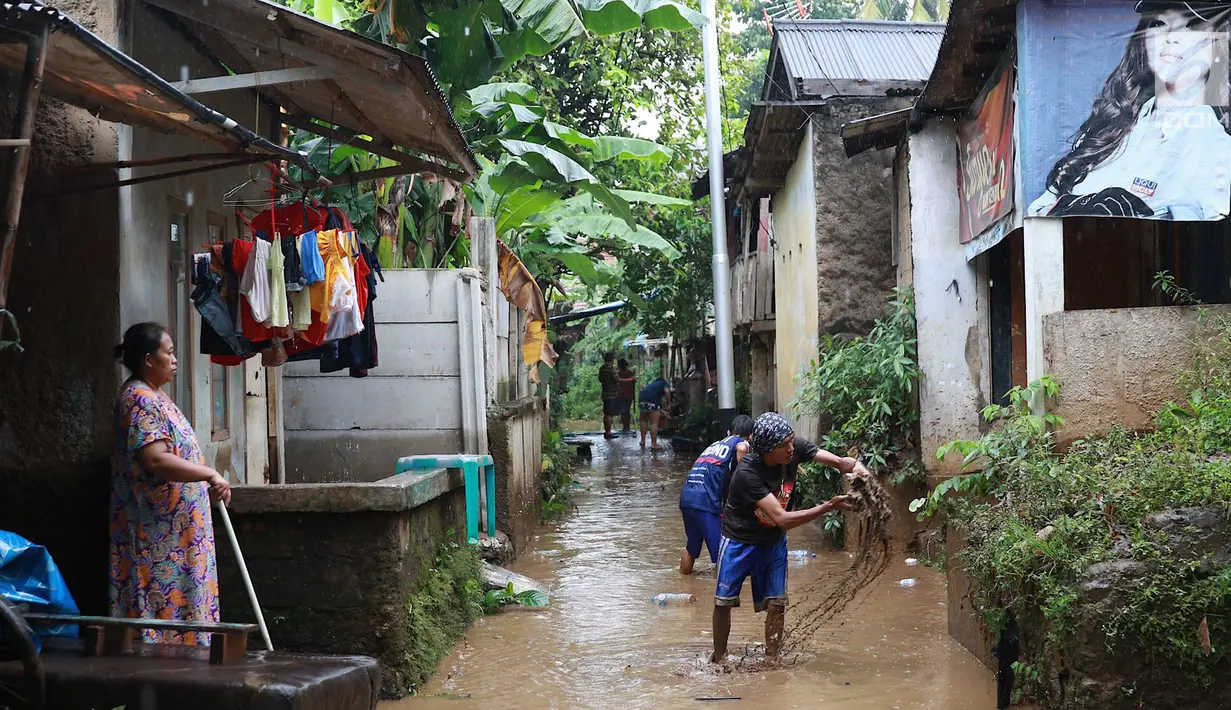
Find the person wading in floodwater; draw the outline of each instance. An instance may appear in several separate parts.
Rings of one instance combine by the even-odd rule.
[[[603,354],[604,362],[597,373],[600,384],[603,413],[604,431],[605,438],[616,438],[612,431],[614,417],[619,414],[619,405],[618,401],[619,385],[615,362],[615,353],[608,352]]]
[[[622,431],[627,432],[631,431],[631,407],[636,394],[635,390],[637,380],[635,372],[629,368],[629,362],[622,357],[618,362],[617,376],[619,387],[617,403],[622,426]]]
[[[717,664],[726,658],[732,608],[740,605],[740,595],[744,579],[751,577],[755,612],[768,611],[766,622],[766,658],[778,657],[781,649],[787,594],[786,588],[787,552],[786,531],[817,519],[832,511],[852,509],[853,500],[843,494],[807,510],[788,512],[787,507],[794,489],[798,464],[810,461],[833,467],[847,475],[863,468],[854,458],[837,456],[794,434],[791,424],[778,413],[766,412],[756,419],[750,441],[752,452],[739,461],[732,475],[722,518],[722,537],[718,561],[713,618],[714,651],[709,660]]]
[[[753,420],[744,414],[733,418],[727,437],[712,444],[702,452],[690,470],[680,496],[680,506],[686,534],[686,547],[680,562],[680,572],[686,575],[691,574],[704,542],[712,562],[717,563],[721,537],[721,514],[734,466],[750,451],[747,441],[753,430]]]
[[[664,409],[664,403],[669,406],[672,399],[672,389],[665,379],[660,376],[653,381],[646,385],[639,393],[640,425],[640,446],[645,447],[647,428],[650,434],[652,450],[659,450],[658,439],[659,428],[667,413]]]

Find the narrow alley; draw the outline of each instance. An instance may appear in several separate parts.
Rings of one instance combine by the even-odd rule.
[[[577,467],[577,511],[556,526],[542,528],[532,547],[510,568],[551,586],[551,605],[541,609],[509,608],[476,624],[418,696],[380,706],[385,710],[474,707],[570,708],[684,708],[732,698],[723,707],[825,708],[846,709],[926,708],[958,710],[993,707],[995,686],[991,673],[947,635],[944,578],[932,569],[907,566],[899,559],[850,611],[847,624],[823,631],[811,644],[815,655],[786,670],[718,675],[703,660],[709,648],[713,566],[703,562],[696,578],[681,578],[677,568],[683,537],[677,498],[692,456],[642,452],[634,437],[606,442],[594,436],[592,465]],[[790,549],[816,551],[816,558],[791,559],[789,589],[847,564],[846,552],[825,552],[819,531],[803,528],[790,534]],[[738,655],[747,644],[763,640],[763,616],[753,617],[748,586],[743,606],[733,614],[732,652]],[[694,593],[696,604],[683,607],[658,607],[649,600],[660,592]],[[900,588],[898,581],[909,576],[922,580],[915,588]]]

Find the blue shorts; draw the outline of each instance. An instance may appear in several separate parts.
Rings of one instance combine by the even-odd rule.
[[[695,560],[699,557],[703,541],[708,550],[711,562],[717,564],[721,539],[721,518],[718,514],[682,506],[681,511],[683,517],[686,536],[686,549],[689,555]]]
[[[740,603],[740,595],[744,579],[751,576],[754,608],[759,613],[771,605],[786,607],[787,603],[786,579],[787,571],[787,543],[785,535],[775,542],[757,545],[744,543],[723,536],[721,543],[717,572],[717,583],[715,593],[715,604],[719,606],[738,607]]]

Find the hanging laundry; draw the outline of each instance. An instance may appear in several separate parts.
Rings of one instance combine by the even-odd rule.
[[[302,259],[299,247],[299,237],[292,235],[286,235],[279,240],[283,257],[285,276],[285,286],[287,293],[295,293],[301,291],[306,284],[302,267]]]
[[[292,234],[298,234],[322,228],[330,212],[329,208],[318,208],[303,201],[296,201],[274,209],[267,209],[252,219],[249,225],[253,232]]]
[[[264,367],[274,367],[288,361],[320,359],[323,372],[349,368],[352,377],[362,377],[377,364],[373,305],[379,266],[372,251],[362,244],[348,216],[341,209],[296,203],[264,212],[248,224],[256,238],[212,245],[209,254],[194,262],[194,301],[206,324],[202,329],[202,349],[213,363],[234,367],[259,353]],[[281,237],[284,227],[299,236]]]
[[[354,283],[353,263],[348,253],[350,234],[334,231],[323,232],[331,238],[331,251],[325,255],[326,269],[326,280],[329,285],[327,305],[328,315],[326,334],[326,340],[330,341],[343,339],[355,334],[362,328],[362,319],[358,315],[358,298]]]
[[[290,326],[290,317],[287,298],[287,285],[285,279],[285,258],[281,245],[283,241],[279,235],[275,234],[275,244],[270,247],[268,279],[270,306],[270,326],[276,328],[285,328]]]
[[[248,272],[248,267],[251,262],[253,253],[259,240],[236,240],[227,244],[231,249],[230,267],[239,275],[238,285],[234,297],[237,303],[238,321],[241,333],[251,341],[257,349],[261,348],[258,343],[271,340],[273,336],[269,328],[262,322],[255,318],[249,300],[243,293],[244,280]],[[268,283],[263,280],[264,287],[267,291]]]
[[[301,260],[304,282],[306,286],[322,282],[325,277],[325,269],[317,239],[317,230],[312,230],[301,235],[297,239]]]
[[[268,275],[270,252],[270,243],[258,238],[252,244],[250,256],[245,266],[240,285],[240,293],[246,298],[254,320],[267,327],[270,323],[270,312],[271,306]]]
[[[212,355],[248,355],[254,352],[249,341],[238,333],[220,290],[222,278],[212,270],[212,253],[194,255],[194,260],[192,301],[202,320],[200,335],[200,353]]]
[[[276,367],[281,365],[289,360],[282,341],[276,339],[269,347],[262,351],[262,367]]]
[[[291,327],[297,334],[309,330],[312,324],[311,291],[305,288],[290,295],[291,317]]]
[[[337,343],[336,353],[327,352],[321,355],[320,371],[327,374],[349,368],[351,377],[359,378],[366,377],[369,370],[377,366],[378,358],[373,301],[376,297],[377,275],[383,280],[383,274],[375,253],[361,243],[359,256],[356,263],[357,271],[357,290],[361,303],[365,304],[363,318],[363,331]]]

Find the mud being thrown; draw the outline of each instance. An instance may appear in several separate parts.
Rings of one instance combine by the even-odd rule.
[[[593,441],[593,463],[579,469],[578,510],[555,527],[546,527],[510,568],[552,586],[551,606],[540,609],[509,608],[478,623],[417,697],[382,704],[382,710],[417,710],[437,708],[688,708],[717,706],[880,710],[891,709],[980,710],[995,706],[995,685],[990,671],[948,637],[944,577],[924,567],[910,567],[878,545],[875,531],[859,532],[860,546],[849,551],[826,552],[820,530],[808,525],[788,533],[790,549],[810,552],[791,559],[788,581],[788,647],[778,664],[766,663],[763,650],[765,614],[753,614],[749,585],[745,584],[743,605],[733,612],[730,651],[739,658],[727,667],[705,662],[712,645],[711,620],[714,574],[704,552],[696,576],[681,577],[677,566],[684,539],[677,499],[692,457],[642,452],[635,439],[601,440]],[[658,607],[649,598],[664,591],[694,594],[694,605]],[[835,596],[841,587],[863,587],[851,600]],[[900,588],[897,580],[908,576],[920,579],[914,588]]]
[[[788,613],[783,647],[788,659],[821,630],[839,621],[842,615],[868,588],[881,579],[891,562],[892,511],[889,494],[874,474],[863,473],[850,475],[851,493],[857,502],[854,514],[847,516],[848,524],[857,525],[856,535],[846,537],[855,540],[850,566],[835,575],[821,577],[792,592],[794,603]]]

